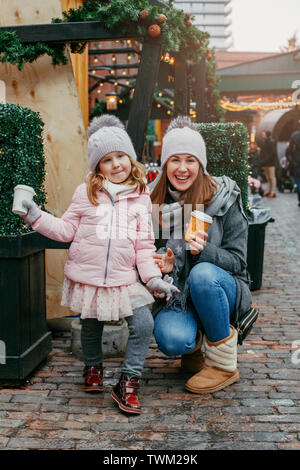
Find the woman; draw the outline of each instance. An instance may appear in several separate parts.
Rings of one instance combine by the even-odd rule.
[[[217,391],[238,380],[239,374],[237,367],[237,332],[233,326],[240,315],[248,310],[251,305],[251,294],[249,288],[249,278],[246,268],[246,261],[248,222],[242,208],[241,193],[236,183],[226,176],[213,178],[206,171],[206,148],[203,139],[189,118],[184,116],[180,116],[171,122],[163,139],[161,159],[162,173],[150,186],[153,209],[153,220],[156,233],[158,253],[154,256],[162,272],[170,274],[180,291],[167,302],[163,299],[156,301],[153,307],[153,314],[155,318],[154,333],[159,349],[169,356],[182,355],[182,368],[197,373],[186,382],[187,390],[197,393]],[[201,210],[212,217],[213,221],[207,232],[201,231],[197,232],[188,244],[184,239],[184,232],[190,213],[194,209]],[[205,349],[205,358],[203,358],[201,348],[202,342]]]
[[[276,174],[276,167],[278,164],[276,149],[276,145],[271,135],[271,131],[262,131],[262,141],[260,157],[260,163],[261,167],[264,172],[268,185],[268,191],[264,195],[270,198],[276,198],[276,189],[277,185]]]

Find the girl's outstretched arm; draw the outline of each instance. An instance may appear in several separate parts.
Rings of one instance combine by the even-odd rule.
[[[70,205],[61,218],[52,215],[46,212],[42,211],[40,217],[35,220],[32,224],[33,231],[36,231],[49,238],[61,242],[68,242],[72,241],[78,228],[81,215],[80,211],[81,207],[81,203],[82,185],[79,185],[75,191]]]

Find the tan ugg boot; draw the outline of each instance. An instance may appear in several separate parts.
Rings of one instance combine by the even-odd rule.
[[[237,369],[237,332],[230,324],[231,333],[229,336],[215,343],[211,342],[204,336],[205,354],[204,367],[196,374],[188,380],[185,386],[188,391],[195,393],[206,393],[220,390],[233,383],[239,379],[239,373]]]
[[[182,355],[181,362],[181,369],[185,372],[198,372],[203,368],[204,364],[204,356],[201,349],[203,338],[202,332],[199,330],[198,332],[196,345],[194,349],[189,353]]]

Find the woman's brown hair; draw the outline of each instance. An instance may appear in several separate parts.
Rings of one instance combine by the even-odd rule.
[[[145,178],[146,174],[144,166],[140,163],[128,157],[131,163],[131,171],[129,177],[121,184],[125,184],[129,186],[137,186],[140,193],[144,193],[146,189],[146,185]],[[98,192],[102,189],[105,178],[101,173],[99,169],[99,163],[94,171],[89,175],[87,181],[87,193],[89,201],[95,206],[99,205],[98,198]]]

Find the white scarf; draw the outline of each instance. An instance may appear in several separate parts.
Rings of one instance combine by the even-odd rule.
[[[130,185],[112,183],[112,182],[106,179],[104,179],[102,188],[105,189],[112,199],[114,202],[121,194],[123,195],[131,192],[135,190],[137,186],[137,185],[128,186]]]

